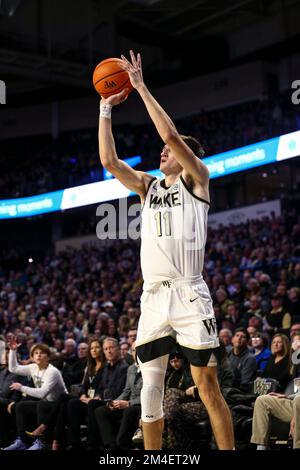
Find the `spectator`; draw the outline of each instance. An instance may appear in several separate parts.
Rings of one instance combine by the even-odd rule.
[[[221,329],[219,333],[219,338],[225,347],[226,352],[229,353],[232,349],[232,331],[229,329],[224,328],[226,329]]]
[[[9,356],[9,371],[24,376],[31,376],[35,387],[25,386],[18,382],[13,383],[10,387],[13,390],[20,391],[36,399],[43,399],[52,406],[54,401],[63,393],[68,393],[61,375],[59,371],[49,363],[50,353],[49,347],[43,344],[39,344],[34,345],[30,353],[33,364],[20,366],[17,361],[16,354],[18,345],[14,339],[9,344],[10,349]],[[18,436],[16,440],[9,446],[3,450],[24,450],[29,447],[31,450],[39,450],[44,448],[44,444],[38,439],[37,439],[30,448],[26,433],[26,429],[28,429],[28,424],[36,415],[38,400],[32,401],[21,401],[16,404],[16,417]],[[43,422],[44,418],[38,415],[38,421]]]
[[[292,320],[292,324],[295,323],[300,322],[300,288],[296,287],[292,287],[288,292],[287,311],[291,314]]]
[[[127,341],[129,345],[129,351],[127,352],[131,353],[131,348],[132,344],[136,341],[137,332],[137,328],[135,327],[131,327],[128,332]]]
[[[84,423],[86,418],[88,415],[88,404],[93,401],[100,399],[97,391],[102,377],[105,361],[103,354],[103,349],[100,340],[94,338],[90,341],[88,350],[87,363],[87,367],[82,385],[80,398],[75,398],[70,400],[67,405],[68,409],[68,420],[70,440],[71,446],[75,449],[81,447],[80,436],[80,424]],[[92,432],[89,426],[88,431],[88,438],[89,444],[91,447],[94,439]]]
[[[197,388],[192,382],[186,389],[172,388],[167,389],[164,397],[163,406],[165,417],[166,434],[165,439],[166,448],[180,450],[187,450],[191,447],[193,442],[191,432],[190,434],[191,425],[199,421],[208,420],[208,415],[206,409],[199,396]],[[222,363],[218,365],[217,369],[218,377],[222,393],[233,385],[234,379],[234,375],[227,358]]]
[[[264,377],[276,379],[279,383],[281,390],[285,390],[284,389],[291,378],[291,360],[290,353],[291,349],[289,340],[284,334],[278,333],[272,338],[271,349],[272,354],[269,359],[264,369],[263,374]]]
[[[294,337],[296,334],[300,334],[300,323],[296,323],[294,324],[293,324],[290,330],[290,340],[292,341]]]
[[[266,450],[268,447],[268,439],[272,416],[274,416],[285,422],[290,423],[290,433],[293,437],[293,449],[300,449],[300,389],[295,393],[288,396],[281,393],[271,393],[264,395],[258,397],[255,402],[253,418],[251,443],[257,444],[257,450]]]
[[[223,289],[218,289],[216,292],[216,299],[219,306],[223,315],[225,316],[226,315],[228,306],[233,304],[233,302],[229,299],[228,298],[226,291]]]
[[[116,399],[120,394],[125,384],[126,376],[128,365],[120,359],[120,353],[118,341],[114,338],[106,338],[103,342],[103,350],[106,361],[103,368],[96,385],[83,397],[79,400],[71,400],[68,404],[68,422],[70,430],[70,441],[72,448],[77,449],[81,447],[80,436],[80,426],[82,419],[87,416],[88,420],[88,445],[90,449],[97,449],[100,442],[100,438],[95,415],[95,410],[100,406],[106,406],[106,402]]]
[[[125,361],[128,365],[130,365],[134,363],[134,359],[132,354],[129,353],[129,343],[124,341],[120,343],[120,355],[121,359]]]
[[[252,337],[251,340],[253,351],[252,351],[255,357],[257,363],[257,367],[258,371],[262,371],[265,369],[267,362],[271,355],[272,354],[270,350],[267,346],[267,340],[265,336],[261,333],[257,332],[255,336]]]
[[[83,379],[84,373],[87,363],[87,358],[89,347],[87,343],[81,342],[77,347],[77,359],[74,363],[70,364],[66,363],[63,368],[62,373],[64,381],[68,389],[73,385],[80,384]]]
[[[282,303],[282,298],[277,295],[272,295],[271,304],[272,307],[270,311],[266,316],[266,321],[264,326],[264,330],[268,332],[272,336],[278,332],[284,333],[288,331],[291,326],[291,315],[283,308]]]
[[[128,449],[132,448],[132,437],[138,425],[141,414],[141,405],[140,396],[142,385],[142,377],[138,365],[134,362],[127,370],[127,377],[125,386],[121,394],[106,407],[100,407],[96,409],[95,414],[102,442],[105,449],[114,449],[119,448],[124,449]],[[131,350],[135,361],[135,342],[133,342]]]
[[[19,382],[25,384],[24,377],[18,376],[12,373],[8,369],[8,359],[9,347],[6,348],[4,342],[4,350],[2,351],[0,371],[0,447],[6,447],[11,440],[16,438],[16,426],[15,405],[21,398],[21,393],[22,392],[10,389],[10,385],[18,381]]]
[[[231,365],[233,369],[235,375],[235,379],[234,386],[243,390],[247,390],[249,386],[249,382],[253,381],[256,375],[257,367],[256,361],[254,356],[249,350],[247,346],[249,339],[249,334],[245,329],[241,328],[237,328],[232,339],[232,343],[233,347],[231,351],[228,356]]]

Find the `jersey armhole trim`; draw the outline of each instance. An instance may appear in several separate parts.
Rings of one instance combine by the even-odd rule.
[[[182,175],[181,174],[180,179],[182,182],[186,190],[196,199],[207,204],[209,206],[210,206],[210,202],[208,202],[208,201],[204,199],[199,197],[192,192],[189,188],[184,179]]]
[[[141,211],[142,211],[145,205],[146,201],[147,195],[152,184],[157,178],[153,177],[149,182],[147,187],[145,195],[144,202],[141,207]]]

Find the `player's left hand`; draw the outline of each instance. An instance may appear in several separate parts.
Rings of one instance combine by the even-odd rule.
[[[144,83],[142,69],[142,64],[141,55],[139,52],[136,57],[132,50],[130,50],[131,62],[127,60],[127,58],[123,55],[121,55],[122,63],[122,67],[128,72],[131,84],[135,89],[139,89]]]

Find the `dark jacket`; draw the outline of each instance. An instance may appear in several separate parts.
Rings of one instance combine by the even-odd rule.
[[[136,405],[140,405],[141,401],[140,397],[142,386],[142,378],[140,370],[135,363],[128,367],[127,372],[126,384],[121,394],[117,398],[117,400],[125,400],[130,402],[130,406]]]
[[[95,395],[99,395],[102,400],[115,400],[121,393],[125,385],[128,366],[126,362],[122,360],[118,360],[112,367],[109,363],[105,363],[104,367],[102,371],[98,386],[95,391]]]
[[[17,382],[25,384],[24,378],[10,372],[7,367],[0,368],[0,403],[7,405],[12,402],[16,402],[20,400],[22,396],[21,392],[13,390],[9,388],[12,383]]]
[[[71,365],[66,363],[63,368],[61,372],[65,383],[68,389],[71,385],[79,384],[82,382],[84,375],[85,368],[87,363],[87,361],[84,357],[84,359],[79,359]]]
[[[185,364],[181,367],[182,368],[176,370],[172,368],[167,371],[165,381],[165,390],[168,390],[170,388],[177,388],[184,391],[188,388],[193,385],[193,380],[191,376],[189,365]]]
[[[230,362],[234,372],[235,376],[235,381],[234,385],[235,387],[244,389],[248,387],[249,382],[253,381],[255,378],[257,370],[257,364],[254,355],[249,352],[248,348],[247,348],[238,355],[234,354],[233,350],[228,354],[228,358]]]
[[[283,390],[291,379],[291,375],[290,371],[291,367],[289,357],[287,356],[280,360],[279,362],[275,363],[275,356],[272,354],[267,363],[263,373],[263,376],[267,378],[272,378],[277,380],[280,384],[281,389]]]

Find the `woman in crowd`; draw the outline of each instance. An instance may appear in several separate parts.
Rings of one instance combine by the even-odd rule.
[[[88,403],[92,400],[96,398],[96,392],[101,376],[103,367],[105,362],[101,342],[97,339],[92,339],[89,346],[86,372],[83,380],[82,391],[80,398],[74,398],[69,401],[67,406],[68,410],[68,425],[70,441],[72,448],[77,449],[81,447],[80,434],[80,425],[85,423],[88,412]],[[94,440],[88,429],[88,443],[91,444]]]
[[[287,336],[283,334],[279,333],[274,335],[272,341],[271,346],[271,350],[272,354],[268,360],[264,369],[263,376],[269,378],[276,379],[279,383],[281,391],[283,390],[291,379],[291,349],[290,342]]]

